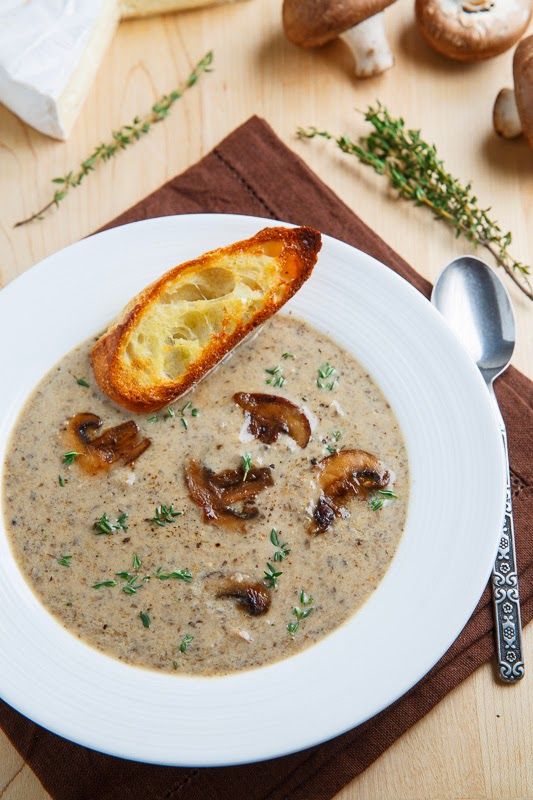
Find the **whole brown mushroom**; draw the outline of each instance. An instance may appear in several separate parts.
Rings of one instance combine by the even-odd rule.
[[[283,0],[283,24],[286,36],[293,43],[308,48],[320,46],[340,36],[345,40],[352,50],[355,61],[357,77],[370,77],[380,74],[394,65],[394,58],[389,47],[384,26],[383,10],[396,0]]]
[[[513,60],[513,67],[514,89],[505,88],[500,91],[495,101],[493,112],[493,123],[496,133],[506,139],[515,138],[523,134],[528,142],[529,146],[533,148],[533,35],[522,40],[516,49]]]
[[[440,53],[452,59],[462,61],[476,61],[493,57],[512,47],[520,38],[526,29],[531,17],[532,0],[416,0],[415,11],[418,26],[423,36],[431,47]]]

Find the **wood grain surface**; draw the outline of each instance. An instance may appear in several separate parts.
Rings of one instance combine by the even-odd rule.
[[[502,142],[491,133],[492,102],[499,88],[511,84],[511,52],[485,63],[462,65],[446,61],[429,50],[415,31],[411,0],[399,0],[387,13],[387,24],[396,60],[395,68],[378,78],[356,81],[349,49],[339,40],[316,52],[301,51],[284,40],[280,24],[280,0],[249,0],[244,3],[122,23],[68,142],[60,144],[37,133],[0,106],[0,280],[3,285],[45,256],[91,232],[197,160],[253,112],[265,117],[278,134],[372,227],[424,275],[432,280],[447,260],[473,249],[424,212],[394,198],[380,178],[324,142],[299,142],[293,134],[297,126],[310,124],[357,136],[366,126],[357,110],[379,99],[436,143],[450,170],[465,180],[472,179],[481,204],[490,205],[502,226],[513,231],[513,253],[523,261],[531,262],[533,246],[533,155],[523,142]],[[525,631],[526,679],[513,688],[496,684],[489,665],[479,670],[338,795],[339,800],[533,800],[533,625]],[[49,180],[73,169],[109,132],[150,107],[158,95],[169,92],[209,48],[215,51],[215,71],[203,79],[147,137],[94,173],[45,220],[14,230],[13,223],[45,204],[53,187]],[[0,732],[0,797],[4,800],[43,800],[49,796]],[[513,363],[529,375],[533,374],[532,304],[511,287],[518,323],[518,343]]]

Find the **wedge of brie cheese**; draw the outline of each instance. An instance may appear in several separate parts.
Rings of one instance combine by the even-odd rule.
[[[66,139],[79,112],[109,43],[113,37],[119,17],[117,0],[0,0],[0,101],[27,123],[43,133],[58,139]]]
[[[120,4],[120,13],[123,18],[128,18],[170,13],[177,11],[191,9],[199,7],[227,2],[235,2],[235,0],[119,0]]]

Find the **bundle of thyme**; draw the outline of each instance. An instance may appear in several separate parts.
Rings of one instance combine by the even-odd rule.
[[[472,243],[483,247],[491,253],[495,260],[529,299],[533,299],[533,292],[528,277],[530,270],[528,266],[514,259],[509,252],[512,237],[510,232],[504,233],[498,223],[489,216],[490,208],[481,208],[473,192],[471,183],[463,184],[447,171],[434,146],[427,143],[421,137],[420,131],[406,128],[403,118],[393,118],[385,106],[379,104],[375,107],[369,106],[364,117],[375,129],[356,143],[346,136],[335,137],[330,133],[313,127],[297,129],[298,138],[322,137],[334,141],[343,152],[354,156],[381,175],[385,175],[400,197],[432,210],[435,219],[443,221],[455,229],[457,236],[463,235]]]
[[[175,102],[181,98],[187,90],[196,84],[202,73],[209,72],[213,59],[213,54],[211,50],[198,62],[186,80],[169,94],[161,97],[152,107],[149,113],[134,118],[131,124],[123,126],[112,133],[112,141],[99,144],[90,155],[80,165],[78,171],[72,171],[62,177],[53,178],[51,182],[59,186],[55,191],[50,201],[38,211],[27,218],[16,223],[13,227],[19,227],[35,220],[42,219],[44,214],[53,207],[57,207],[61,201],[65,199],[71,189],[77,188],[88,174],[96,169],[98,165],[109,160],[118,153],[137,141],[149,132],[152,125],[166,118]]]

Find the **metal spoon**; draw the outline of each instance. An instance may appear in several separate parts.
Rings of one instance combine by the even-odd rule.
[[[501,432],[507,467],[507,482],[505,516],[498,552],[492,575],[492,587],[499,675],[505,682],[514,682],[523,677],[524,671],[517,569],[516,564],[511,491],[506,430],[493,388],[493,381],[507,368],[513,353],[515,342],[515,321],[510,299],[504,286],[491,268],[477,258],[465,256],[456,259],[446,266],[436,281],[431,298],[432,302],[445,318],[460,341],[475,361],[484,379],[493,402],[496,421]]]

